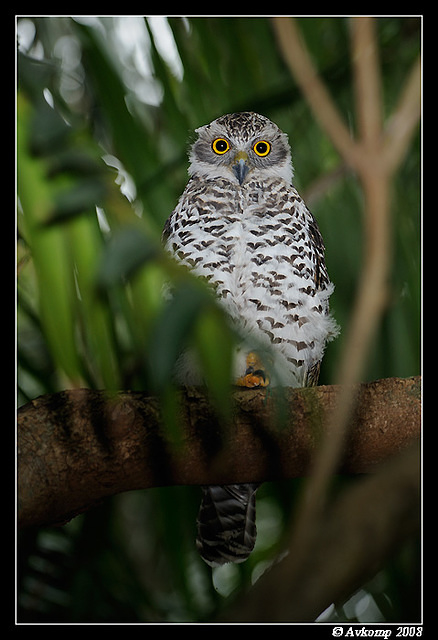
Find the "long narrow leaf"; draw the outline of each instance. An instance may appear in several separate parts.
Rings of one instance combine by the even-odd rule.
[[[18,95],[17,146],[19,160],[17,171],[18,192],[25,225],[24,233],[31,250],[38,281],[41,321],[55,361],[72,381],[78,383],[81,377],[81,367],[75,342],[74,303],[74,293],[73,272],[67,248],[64,230],[58,227],[48,227],[43,226],[54,206],[54,190],[46,178],[44,161],[31,155],[29,149],[29,133],[31,129],[32,108],[23,95]]]
[[[92,211],[87,214],[77,218],[69,224],[70,248],[75,264],[76,278],[79,295],[77,306],[78,315],[82,320],[82,331],[84,336],[88,363],[91,368],[96,385],[113,390],[120,388],[121,380],[115,340],[115,333],[111,315],[107,303],[98,294],[96,282],[97,267],[103,244],[95,216]]]

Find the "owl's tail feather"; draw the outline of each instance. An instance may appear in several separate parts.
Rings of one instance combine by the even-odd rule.
[[[197,521],[198,531],[196,542],[197,549],[205,562],[212,567],[231,562],[238,563],[245,561],[253,549],[256,539],[255,509],[256,495],[259,484],[249,483],[219,486],[207,486],[202,488],[203,494]]]

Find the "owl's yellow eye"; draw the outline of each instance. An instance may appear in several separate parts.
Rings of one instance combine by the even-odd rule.
[[[264,140],[263,140],[256,142],[253,148],[254,152],[260,157],[264,157],[268,155],[271,149],[271,147],[270,143]]]
[[[214,152],[220,155],[224,154],[228,151],[230,147],[229,143],[226,139],[222,138],[218,138],[213,141],[212,146]]]

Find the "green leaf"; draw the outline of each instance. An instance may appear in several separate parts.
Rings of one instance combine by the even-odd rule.
[[[126,226],[115,233],[107,245],[103,253],[97,273],[97,286],[102,289],[106,289],[124,282],[131,276],[146,262],[158,258],[161,254],[161,247],[138,227],[130,226]]]
[[[64,143],[71,132],[70,128],[57,110],[53,109],[44,99],[41,94],[41,98],[36,103],[36,109],[33,116],[30,129],[29,142],[29,148],[34,155],[41,156],[56,152]]]
[[[106,171],[106,167],[101,160],[91,156],[88,148],[85,150],[68,147],[49,157],[49,165],[48,176],[53,177],[63,173],[67,173],[72,176],[102,176]],[[85,140],[83,145],[85,147]]]
[[[222,309],[212,304],[206,307],[198,319],[195,328],[195,344],[207,386],[217,411],[226,421],[230,416],[231,407],[230,402],[230,396],[232,380],[232,372],[233,354],[236,338],[229,326],[227,319]]]
[[[32,252],[32,256],[36,271],[39,291],[39,303],[42,325],[54,359],[71,380],[78,381],[82,373],[75,340],[73,271],[64,231],[58,228],[45,228],[41,225],[47,218],[48,212],[53,208],[54,198],[53,186],[47,181],[45,164],[43,160],[32,156],[29,150],[29,125],[34,111],[23,95],[18,95],[17,141],[18,162],[17,171],[18,193],[23,212],[24,226],[24,234]]]
[[[147,347],[147,356],[151,372],[152,381],[157,390],[162,389],[173,380],[175,363],[183,351],[188,345],[190,333],[203,307],[209,299],[205,291],[195,283],[188,281],[183,283],[173,292],[171,300],[167,303],[157,320],[155,327],[151,332],[150,340]]]
[[[147,177],[150,164],[149,146],[146,132],[138,119],[133,118],[127,107],[126,100],[127,91],[122,82],[96,32],[93,28],[75,22],[75,27],[81,39],[83,48],[83,62],[89,76],[93,81],[94,88],[99,97],[99,105],[106,121],[108,130],[112,135],[112,140],[116,154],[120,157],[126,169],[133,177],[137,185],[141,184]]]
[[[62,190],[56,194],[53,209],[45,222],[47,226],[64,222],[87,211],[92,213],[95,208],[103,203],[106,193],[106,186],[104,182],[95,178],[77,180],[71,187]]]
[[[74,258],[76,281],[79,295],[77,299],[76,311],[81,323],[81,328],[85,346],[85,358],[96,386],[112,390],[120,389],[121,377],[112,315],[106,300],[97,295],[96,282],[96,270],[103,247],[103,243],[96,218],[90,213],[71,222],[69,228],[70,247]]]

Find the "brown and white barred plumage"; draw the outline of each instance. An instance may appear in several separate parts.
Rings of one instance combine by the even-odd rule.
[[[249,373],[248,356],[256,350],[264,367],[263,378],[274,384],[297,387],[316,384],[326,342],[337,334],[337,325],[329,313],[329,298],[333,290],[324,261],[324,245],[316,222],[292,184],[293,173],[287,136],[267,118],[251,112],[225,115],[197,130],[198,138],[191,149],[189,173],[191,177],[174,211],[166,223],[163,238],[167,251],[208,281],[236,327],[244,338],[235,355],[235,382],[245,385],[245,375]],[[255,540],[255,494],[257,484],[205,488],[199,516],[197,546],[206,562],[212,565],[243,561],[252,550]],[[178,379],[182,384],[198,384],[201,380],[192,354],[184,354],[179,362]],[[261,158],[256,152],[257,142],[266,142],[270,151]],[[213,142],[222,139],[221,153],[215,152]]]

